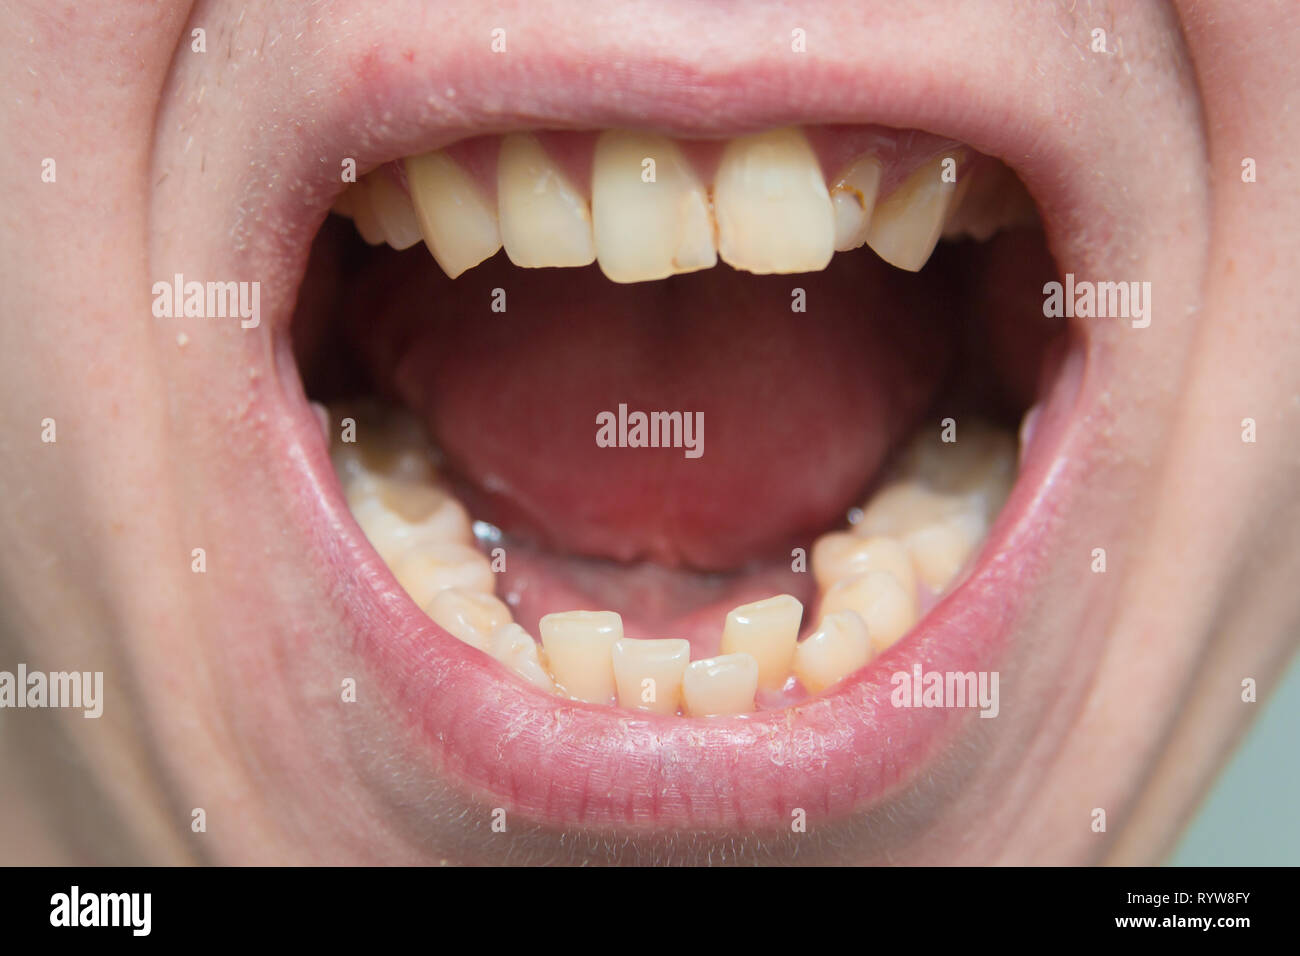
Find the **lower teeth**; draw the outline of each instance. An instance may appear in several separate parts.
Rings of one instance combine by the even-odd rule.
[[[569,611],[544,615],[540,622],[541,644],[514,620],[510,608],[495,596],[493,565],[477,546],[468,513],[437,479],[433,454],[416,424],[402,412],[370,406],[339,406],[329,411],[332,422],[354,419],[358,441],[332,441],[332,459],[354,519],[410,597],[440,626],[462,642],[493,657],[531,685],[566,698],[666,714],[717,716],[753,712],[759,692],[778,692],[787,700],[828,690],[902,639],[925,611],[952,588],[977,551],[1010,490],[1016,471],[1016,440],[1011,434],[979,422],[964,423],[959,442],[920,437],[905,452],[889,480],[853,516],[851,527],[818,537],[810,552],[819,595],[818,627],[799,642],[804,606],[788,594],[736,607],[725,616],[719,656],[692,661],[686,640],[635,640],[624,637],[621,617],[613,611]]]

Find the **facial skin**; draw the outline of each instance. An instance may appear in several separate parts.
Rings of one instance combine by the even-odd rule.
[[[356,636],[378,618],[354,606],[327,559],[335,533],[301,472],[310,415],[275,336],[291,312],[307,247],[337,188],[337,157],[354,154],[362,168],[441,145],[459,128],[629,125],[637,110],[679,133],[818,120],[933,129],[996,155],[1004,142],[1032,144],[1009,161],[1038,200],[1054,253],[1081,274],[1151,281],[1157,308],[1151,328],[1098,327],[1089,343],[1089,374],[1063,448],[1061,486],[1026,599],[1003,636],[1004,714],[966,732],[906,785],[799,856],[858,863],[1128,863],[1160,860],[1257,708],[1240,695],[1246,677],[1267,696],[1300,634],[1300,429],[1296,172],[1300,13],[1283,4],[1201,3],[828,3],[809,7],[618,3],[591,23],[580,5],[389,2],[321,5],[112,3],[90,22],[83,8],[59,1],[17,4],[1,44],[0,307],[0,669],[103,670],[105,707],[98,721],[67,711],[0,711],[0,841],[8,862],[493,862],[782,859],[792,844],[716,832],[564,841],[522,822],[507,839],[485,829],[492,795],[465,796]],[[182,327],[150,316],[151,285],[176,273],[262,278],[261,327],[197,323]],[[500,63],[474,54],[497,25],[508,27],[512,51]],[[796,63],[778,42],[796,25],[808,31],[810,54]],[[1123,49],[1101,57],[1087,48],[1097,26]],[[338,705],[340,675],[358,679],[358,706]],[[587,83],[573,63],[605,69],[606,83]],[[1094,547],[1107,548],[1107,573],[1088,571]],[[1242,183],[1242,158],[1254,158],[1259,181]],[[190,51],[193,28],[205,28],[207,53]],[[40,441],[44,418],[57,421],[57,443]],[[206,550],[207,573],[191,572],[193,548]],[[1258,423],[1255,444],[1240,440],[1245,417]],[[1106,833],[1092,831],[1093,808],[1107,810]],[[193,808],[205,809],[207,832],[191,831]],[[40,180],[45,157],[57,162],[56,182]],[[457,97],[432,98],[454,75]]]

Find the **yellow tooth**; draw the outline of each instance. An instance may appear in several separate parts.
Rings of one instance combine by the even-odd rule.
[[[440,488],[422,483],[397,480],[373,475],[353,483],[347,492],[350,511],[366,537],[385,561],[390,562],[412,550],[451,544],[466,545],[473,539],[470,518],[462,505]]]
[[[621,616],[615,612],[579,610],[548,614],[542,617],[539,625],[543,645],[552,674],[563,691],[576,699],[596,703],[610,703],[615,694],[616,686],[612,660],[612,646],[624,636]]]
[[[902,539],[911,556],[919,577],[933,593],[942,593],[956,577],[986,533],[988,526],[979,513],[962,512],[913,530]]]
[[[832,205],[817,158],[802,131],[790,127],[733,139],[725,148],[715,177],[714,198],[718,229],[718,250],[722,259],[735,268],[759,274],[809,272],[824,269],[834,252],[835,227]]]
[[[419,224],[410,199],[392,180],[384,171],[378,171],[368,176],[371,201],[376,215],[382,226],[386,241],[397,250],[405,249],[420,241]]]
[[[773,689],[782,687],[789,675],[791,662],[795,650],[802,613],[802,604],[788,593],[738,607],[729,612],[724,623],[720,651],[725,655],[742,653],[752,656],[758,664],[758,680],[761,687]]]
[[[915,624],[918,614],[916,593],[905,590],[896,577],[884,571],[871,571],[839,582],[827,590],[820,609],[823,617],[843,611],[854,611],[859,615],[867,629],[874,653],[879,653],[891,646]]]
[[[446,588],[462,588],[490,594],[494,586],[494,576],[488,559],[472,546],[448,543],[425,546],[403,553],[389,563],[395,578],[419,607],[427,607],[438,592]]]
[[[683,679],[684,712],[689,716],[717,716],[752,712],[758,684],[758,663],[750,654],[736,653],[691,662],[686,668]]]
[[[364,177],[348,188],[349,205],[355,226],[365,242],[371,245],[378,245],[385,242],[384,228],[376,211],[371,195],[369,177]]]
[[[907,549],[896,539],[884,536],[863,537],[847,532],[839,531],[823,535],[814,542],[812,553],[813,573],[820,590],[825,591],[840,580],[873,570],[887,571],[896,577],[905,590],[915,591],[915,572]]]
[[[445,152],[439,151],[405,159],[405,169],[421,232],[430,252],[448,277],[454,278],[495,254],[502,246],[496,210],[470,175]]]
[[[517,623],[510,622],[500,626],[488,636],[486,649],[491,656],[509,667],[526,680],[541,689],[554,694],[556,689],[554,682],[541,663],[537,644],[529,633]]]
[[[376,476],[431,484],[436,478],[431,449],[422,423],[413,415],[403,410],[382,407],[369,402],[347,402],[333,405],[329,411],[332,463],[346,489],[350,484],[363,483]],[[343,421],[350,418],[353,422],[352,441],[339,441]]]
[[[527,134],[512,134],[503,137],[498,161],[498,200],[501,235],[506,252],[512,263],[522,267],[572,267],[589,265],[596,259],[590,212],[586,201],[534,137]]]
[[[888,536],[901,540],[904,534],[968,510],[969,502],[961,495],[937,491],[915,480],[905,479],[892,482],[884,486],[865,504],[861,517],[851,530],[859,537]]]
[[[688,161],[673,141],[661,136],[613,130],[602,133],[596,143],[592,176],[592,210],[597,261],[606,276],[614,282],[648,281],[715,266],[717,260],[705,190]],[[653,160],[654,180],[646,181],[646,159]]]
[[[435,622],[463,642],[484,651],[488,635],[501,626],[512,622],[512,616],[508,607],[493,595],[477,591],[458,588],[447,588],[435,594],[424,610]]]
[[[868,663],[872,654],[871,640],[866,625],[856,612],[846,610],[824,615],[818,629],[798,644],[793,662],[794,673],[809,693],[816,693],[836,683]]]
[[[873,157],[865,156],[854,161],[837,180],[830,193],[834,213],[835,235],[834,247],[836,251],[844,251],[860,248],[866,241],[882,172],[881,163]]]
[[[1004,502],[1014,482],[1018,454],[1016,438],[1008,432],[977,420],[958,423],[955,442],[944,442],[936,432],[929,431],[912,443],[899,461],[901,475],[921,481],[928,487],[943,493],[963,496],[980,510],[991,523]]]
[[[645,710],[663,714],[675,714],[680,706],[682,679],[690,657],[690,643],[681,639],[635,640],[625,638],[614,643],[612,649],[613,668],[617,687],[619,705],[623,708]]]
[[[899,187],[875,207],[868,232],[867,242],[880,257],[896,267],[910,271],[919,271],[928,260],[938,240],[956,189],[956,182],[945,182],[942,175],[944,157],[938,157],[916,171]],[[960,154],[949,154],[960,165]]]

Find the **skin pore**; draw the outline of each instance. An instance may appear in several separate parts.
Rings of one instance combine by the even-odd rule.
[[[1156,305],[1150,329],[1097,328],[1088,357],[1096,373],[1058,478],[1066,492],[1041,536],[1039,570],[1003,640],[1004,711],[927,760],[903,790],[829,831],[799,857],[857,863],[1127,863],[1160,861],[1257,708],[1240,695],[1246,677],[1268,695],[1300,634],[1300,470],[1296,272],[1300,130],[1283,120],[1294,100],[1300,14],[1281,4],[1203,3],[825,3],[810,9],[772,2],[702,9],[686,2],[613,4],[593,22],[580,4],[322,3],[300,13],[274,3],[156,5],[124,0],[95,15],[69,2],[16,3],[0,60],[0,191],[0,363],[0,668],[104,671],[104,716],[87,721],[78,710],[0,712],[0,838],[10,863],[719,861],[785,859],[790,843],[716,831],[644,835],[629,843],[602,829],[568,840],[522,821],[507,845],[486,832],[488,798],[466,798],[403,714],[403,702],[357,636],[378,617],[349,603],[325,554],[336,536],[298,472],[309,410],[297,394],[274,330],[294,304],[306,248],[331,202],[339,156],[355,155],[361,168],[440,146],[439,129],[652,126],[684,134],[818,121],[933,129],[996,155],[1002,142],[1032,143],[1022,155],[1005,155],[1037,199],[1054,253],[1094,276],[1151,281]],[[177,325],[152,318],[150,286],[177,272],[262,279],[261,326]],[[495,26],[507,27],[511,51],[497,61],[478,54]],[[355,675],[362,694],[352,711],[337,706],[338,675]],[[798,26],[811,38],[804,61],[773,42]],[[1122,43],[1103,56],[1088,50],[1095,27]],[[1107,573],[1089,572],[1093,548],[1107,548]],[[1243,418],[1256,420],[1257,442],[1241,441]],[[56,421],[58,442],[41,442],[43,420]],[[192,572],[193,548],[205,549],[207,572]],[[1090,827],[1096,807],[1108,812],[1105,834]],[[191,830],[194,808],[206,811],[206,833]],[[190,48],[196,27],[206,30],[206,53]],[[1258,181],[1242,182],[1244,158],[1253,158]],[[42,182],[44,159],[55,159],[57,179]]]

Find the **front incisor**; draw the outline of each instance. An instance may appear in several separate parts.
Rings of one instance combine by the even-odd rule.
[[[597,260],[606,277],[615,282],[636,282],[666,278],[675,274],[709,268],[717,263],[705,189],[676,143],[666,137],[622,131],[609,131],[600,135],[595,148],[592,178],[592,213]],[[648,169],[652,168],[654,177],[648,180]]]
[[[622,618],[616,612],[579,610],[548,614],[542,617],[539,624],[542,642],[553,677],[562,690],[574,698],[593,703],[610,703],[615,696],[616,686],[612,657],[613,644],[623,638]]]
[[[715,178],[714,199],[720,257],[734,268],[759,274],[812,272],[824,269],[833,255],[835,233],[833,208],[819,163],[803,132],[797,129],[781,129],[733,139],[725,148]]]
[[[619,706],[629,709],[649,711],[664,714],[675,714],[680,708],[682,680],[691,654],[689,641],[679,639],[633,640],[624,638],[613,645],[612,654]]]

